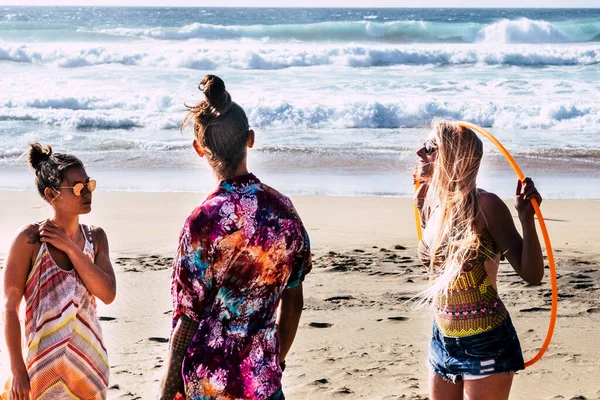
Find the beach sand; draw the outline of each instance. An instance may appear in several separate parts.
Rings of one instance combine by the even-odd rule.
[[[416,258],[416,243],[412,204],[410,198],[297,196],[293,200],[310,234],[314,256],[314,268],[305,281],[305,309],[284,377],[284,390],[288,399],[427,399],[427,351],[432,318],[427,309],[416,309],[410,299],[426,283],[426,276]],[[98,305],[111,365],[110,399],[153,399],[164,371],[170,327],[170,263],[176,247],[180,227],[188,214],[202,199],[202,195],[189,193],[149,193],[97,192],[94,197],[94,212],[82,218],[83,222],[102,226],[108,234],[113,262],[118,278],[118,297],[110,306]],[[600,327],[600,247],[596,244],[600,234],[600,200],[549,200],[542,205],[557,258],[559,290],[559,312],[554,339],[544,358],[515,377],[511,399],[600,399],[600,345],[597,338]],[[527,358],[531,358],[544,341],[550,316],[550,286],[547,277],[542,285],[529,285],[519,280],[510,266],[504,263],[499,276],[500,293],[512,316]],[[0,191],[0,258],[3,263],[13,234],[19,226],[46,217],[50,211],[34,192]],[[4,358],[0,363],[0,370],[6,371],[8,366]],[[4,347],[0,356],[7,357]]]

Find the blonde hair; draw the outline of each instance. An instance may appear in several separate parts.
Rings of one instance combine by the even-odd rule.
[[[188,111],[181,126],[181,130],[192,124],[196,140],[205,152],[210,165],[221,175],[225,175],[236,170],[246,156],[246,146],[249,136],[249,126],[248,119],[244,111],[237,103],[233,102],[223,80],[215,75],[206,75],[199,84],[199,88],[206,98],[193,106],[187,106]]]
[[[423,215],[431,215],[436,211],[436,230],[429,245],[430,253],[430,272],[432,276],[432,283],[422,294],[425,301],[447,295],[455,279],[459,276],[466,261],[473,256],[473,251],[480,245],[480,239],[475,230],[475,221],[480,211],[476,180],[483,154],[483,143],[472,130],[451,122],[438,121],[434,123],[434,140],[437,147],[433,171],[424,205]]]

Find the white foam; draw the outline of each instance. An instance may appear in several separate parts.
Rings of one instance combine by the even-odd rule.
[[[596,21],[581,22],[577,21],[552,23],[542,20],[533,20],[525,18],[514,20],[505,19],[486,25],[473,22],[465,23],[455,23],[433,22],[418,20],[388,21],[384,22],[376,21],[377,16],[365,16],[363,21],[334,21],[304,24],[242,25],[215,25],[200,23],[195,23],[179,27],[127,28],[102,29],[98,33],[129,37],[140,37],[164,40],[188,40],[193,39],[216,40],[248,38],[255,39],[269,39],[282,41],[299,40],[315,42],[335,40],[347,42],[360,41],[368,41],[374,38],[382,38],[388,41],[407,43],[432,42],[469,42],[480,41],[508,43],[552,43],[583,42],[591,40],[600,33],[600,23]]]
[[[425,126],[434,118],[439,117],[470,121],[486,127],[528,129],[600,129],[600,105],[596,103],[554,102],[526,102],[514,104],[508,99],[506,103],[466,100],[438,100],[424,95],[419,99],[399,99],[395,101],[378,101],[374,99],[358,101],[351,100],[326,103],[308,103],[297,101],[260,99],[240,102],[246,111],[252,126],[265,129],[280,128],[329,128],[342,129],[417,128]],[[0,120],[32,120],[48,125],[74,128],[125,129],[141,127],[149,127],[159,129],[177,129],[183,117],[184,108],[168,95],[159,95],[154,98],[150,96],[123,98],[110,102],[101,99],[68,97],[52,99],[45,98],[7,102],[0,106]]]
[[[485,27],[479,32],[478,37],[482,41],[490,43],[526,43],[530,44],[545,43],[566,43],[574,41],[562,32],[550,22],[531,20],[526,18],[522,18],[517,20],[509,20],[505,19]]]
[[[37,45],[16,46],[9,43],[0,43],[0,60],[52,66],[63,68],[78,68],[99,65],[109,65],[199,69],[204,70],[229,68],[265,70],[298,67],[339,66],[360,67],[415,65],[488,65],[511,66],[559,66],[600,64],[600,45],[558,46],[519,46],[502,47],[487,45],[443,45],[390,47],[378,45],[332,45],[307,47],[300,45],[281,45],[265,46],[258,43],[245,44],[242,51],[239,43],[228,43],[206,46],[142,44],[130,45],[117,44],[100,46],[87,44]]]

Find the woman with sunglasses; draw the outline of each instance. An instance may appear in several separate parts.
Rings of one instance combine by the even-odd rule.
[[[198,86],[206,98],[189,109],[181,129],[192,123],[195,136],[193,147],[199,156],[205,158],[219,181],[218,187],[189,215],[182,229],[172,271],[173,321],[167,372],[160,389],[159,399],[172,400],[178,392],[188,399],[199,400],[217,399],[284,400],[281,384],[284,361],[294,339],[303,307],[302,281],[311,268],[309,240],[299,216],[288,198],[262,182],[247,170],[247,149],[254,145],[254,132],[250,129],[244,109],[232,101],[223,81],[218,77],[208,74]]]
[[[96,312],[96,297],[108,305],[114,300],[116,293],[115,275],[110,261],[107,237],[100,227],[88,227],[79,223],[79,215],[90,213],[92,204],[92,193],[97,183],[89,178],[81,161],[73,155],[54,153],[48,145],[45,149],[37,142],[29,149],[29,162],[35,172],[37,189],[42,198],[52,207],[52,216],[45,221],[28,225],[19,232],[11,245],[7,259],[4,277],[4,329],[10,364],[11,379],[7,383],[3,397],[15,400],[44,398],[59,399],[105,399],[107,395],[109,368],[100,325]],[[26,303],[25,316],[25,331],[23,336],[19,316],[19,307],[23,297]],[[22,352],[23,338],[26,346],[25,357]]]
[[[530,177],[517,183],[515,205],[524,237],[517,231],[509,209],[499,197],[476,186],[476,180],[483,153],[483,144],[474,132],[455,123],[440,122],[435,125],[429,138],[417,152],[419,162],[415,175],[420,184],[416,199],[420,212],[423,237],[419,245],[419,256],[430,273],[431,283],[424,293],[424,300],[431,301],[435,316],[429,352],[430,376],[430,393],[432,400],[476,399],[503,400],[508,398],[515,372],[524,368],[523,356],[517,335],[507,310],[498,295],[496,279],[501,257],[505,257],[520,277],[529,283],[536,284],[543,280],[544,268],[542,252],[535,226],[533,208],[530,200],[534,198],[540,203],[542,199]]]

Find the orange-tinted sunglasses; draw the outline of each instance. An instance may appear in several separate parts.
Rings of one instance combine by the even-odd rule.
[[[86,186],[90,192],[94,191],[96,187],[96,180],[91,179],[84,183],[78,183],[71,187],[59,187],[59,189],[63,189],[64,188],[68,189],[72,189],[75,196],[81,196],[81,193]]]

